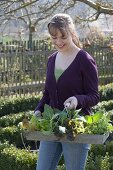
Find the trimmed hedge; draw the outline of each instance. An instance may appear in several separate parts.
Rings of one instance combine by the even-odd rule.
[[[110,101],[104,101],[100,102],[95,106],[92,108],[92,112],[93,110],[94,112],[98,110],[102,110],[105,109],[106,111],[110,111],[111,110],[112,112],[113,108],[113,100],[108,100]]]
[[[2,143],[6,141],[9,141],[9,144],[15,144],[17,146],[22,146],[22,142],[21,137],[22,130],[15,126],[10,127],[0,128],[0,140]]]
[[[0,128],[0,140],[3,144],[6,140],[7,142],[8,140],[9,144],[12,144],[19,148],[24,148],[24,143],[25,145],[25,146],[33,149],[36,149],[36,147],[40,147],[39,146],[39,142],[37,142],[37,146],[36,145],[35,141],[29,141],[24,138],[22,134],[22,130],[15,126],[10,127]]]
[[[25,150],[18,149],[13,146],[6,143],[4,143],[0,145],[0,170],[21,170],[35,170],[36,166],[37,157],[37,152],[32,152]],[[91,145],[91,148],[89,152],[85,170],[112,170],[113,168],[113,162],[112,164],[113,157],[112,152],[113,154],[113,142],[108,142],[104,145]],[[66,170],[65,165],[59,166],[61,165],[58,165],[57,170]]]
[[[39,96],[31,97],[14,98],[2,99],[0,101],[0,117],[11,113],[17,113],[30,110],[34,110],[37,105],[37,103],[38,103],[40,99],[40,94]]]
[[[91,150],[90,148],[89,154],[93,153],[94,158],[95,157],[99,155],[104,156],[105,156],[106,152],[110,155],[108,156],[113,156],[113,141],[109,142],[107,141],[103,144],[98,145],[94,144],[96,145],[91,145]]]
[[[99,145],[91,145],[91,149],[90,149],[87,162],[86,167],[86,169],[84,170],[113,170],[113,162],[112,164],[113,158],[113,142],[106,142],[105,144]]]
[[[31,153],[31,152],[24,149],[18,149],[12,145],[5,144],[1,144],[0,147],[0,170],[35,170],[36,166],[37,154],[35,153]]]
[[[109,83],[111,84],[104,85],[99,87],[100,101],[111,100],[113,100],[113,83]]]
[[[20,98],[22,97],[14,98],[0,99],[0,117],[11,113],[17,113],[30,110],[34,110],[36,108],[37,104],[39,101],[41,97],[41,95],[37,95],[39,96],[25,97]],[[113,83],[110,83],[110,84],[103,86],[99,87],[100,101],[104,101],[113,100]]]
[[[26,112],[22,112],[14,114],[11,114],[0,117],[0,127],[2,127],[13,126],[13,125],[17,126],[19,122],[20,122],[24,119],[23,118],[27,117],[29,120],[33,114],[33,111],[28,111]]]

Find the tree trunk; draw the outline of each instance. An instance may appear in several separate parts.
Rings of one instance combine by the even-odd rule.
[[[30,28],[29,35],[29,39],[28,50],[29,48],[32,52],[32,30]]]

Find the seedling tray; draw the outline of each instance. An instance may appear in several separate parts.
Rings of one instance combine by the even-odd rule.
[[[109,133],[106,133],[102,135],[92,134],[80,134],[76,135],[75,139],[71,141],[72,140],[67,139],[67,136],[65,135],[61,136],[63,137],[58,137],[53,134],[47,135],[49,134],[45,134],[39,131],[27,131],[27,130],[23,132],[24,137],[28,140],[35,141],[51,141],[62,142],[60,141],[75,143],[81,143],[96,144],[103,144],[105,142],[109,135]]]

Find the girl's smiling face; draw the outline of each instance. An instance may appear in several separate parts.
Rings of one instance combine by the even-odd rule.
[[[67,51],[72,45],[74,45],[71,34],[69,34],[71,33],[66,31],[62,33],[59,29],[56,29],[55,34],[50,36],[52,37],[51,38],[52,42],[57,50],[61,52]]]
[[[64,14],[60,13],[62,14],[57,14],[53,16],[51,20],[48,24],[48,31],[51,37],[52,41],[55,46],[56,49],[59,50],[64,50],[68,49],[74,45],[78,47],[79,48],[81,48],[79,39],[78,38],[76,33],[74,24],[72,19],[68,14]]]

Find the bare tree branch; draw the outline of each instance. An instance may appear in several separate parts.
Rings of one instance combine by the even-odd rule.
[[[94,9],[100,14],[103,14],[101,13],[106,14],[113,15],[113,6],[110,4],[107,5],[106,3],[106,5],[98,2],[94,2],[91,0],[74,0],[74,2],[77,2],[78,1],[83,3]]]
[[[81,18],[78,16],[76,16],[76,19],[86,22],[92,22],[97,20],[100,14],[101,13],[96,12],[96,13],[86,19],[82,18]],[[91,20],[91,18],[92,18],[92,19]]]
[[[11,0],[5,1],[0,2],[0,20],[1,26],[3,23],[3,28],[5,23],[7,24],[9,20],[15,20],[19,21],[20,20],[24,22],[25,23],[23,27],[29,29],[29,34],[32,36],[33,31],[32,30],[33,26],[35,28],[40,25],[37,24],[43,23],[40,21],[46,21],[49,17],[57,12],[71,13],[71,11],[73,16],[73,13],[77,22],[78,23],[82,22],[80,21],[91,22],[97,20],[101,14],[109,15],[113,15],[113,5],[107,2],[103,4],[103,0],[98,0],[94,2],[92,1],[94,0],[69,0],[65,2],[64,0],[53,0],[55,1],[47,0],[43,1],[39,0]],[[85,13],[76,13],[76,6],[77,8],[79,4],[85,4],[88,10],[87,9],[86,14],[84,10],[83,12]],[[94,9],[91,11],[90,13],[90,9]]]
[[[30,5],[37,2],[38,1],[40,0],[33,0],[35,1],[32,0],[32,1],[21,4],[20,6],[15,9],[13,9],[9,11],[4,13],[4,15],[11,14],[9,13],[17,12],[17,11]],[[0,17],[3,16],[1,13]],[[11,2],[12,2],[12,1],[11,0]],[[10,5],[11,5],[11,4],[10,3]]]

